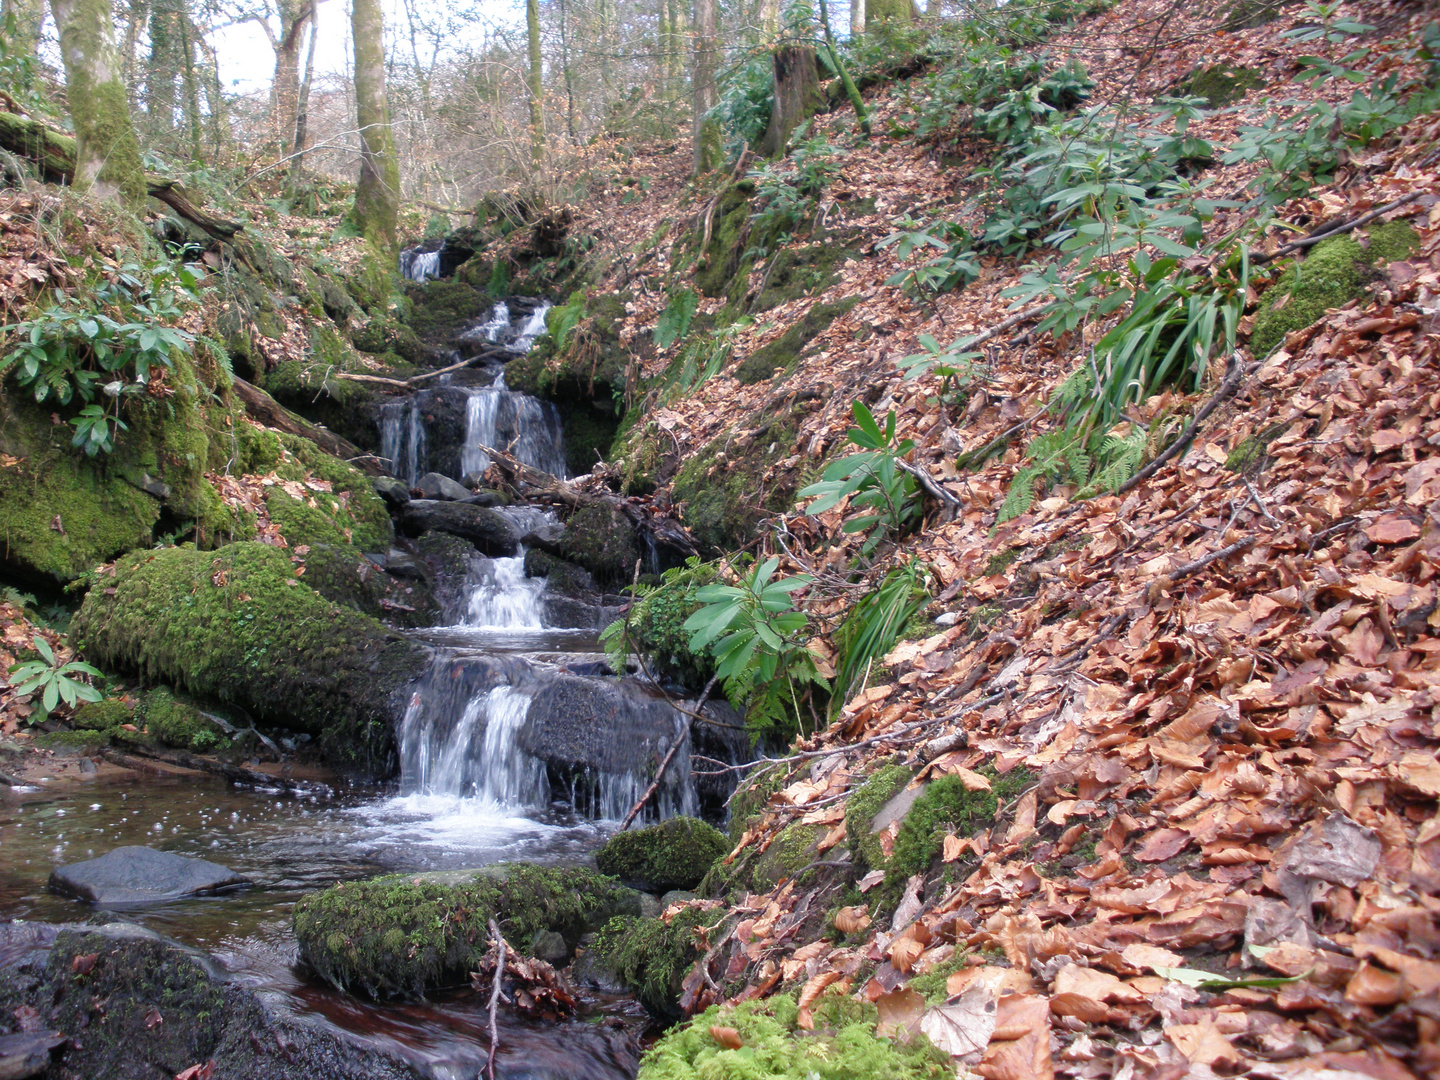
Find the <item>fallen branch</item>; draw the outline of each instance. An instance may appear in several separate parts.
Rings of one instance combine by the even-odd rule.
[[[386,472],[374,456],[365,454],[360,448],[325,428],[311,423],[285,409],[267,393],[237,376],[232,380],[232,390],[241,400],[250,416],[264,425],[310,440],[327,453],[352,463],[372,477]]]
[[[1044,303],[1024,310],[1008,317],[986,331],[955,344],[952,351],[957,352],[965,351],[985,342],[1024,322],[1029,321],[1045,313],[1054,304]]]
[[[493,918],[488,921],[488,927],[497,947],[497,963],[488,1007],[489,1021],[489,1048],[486,1069],[490,1080],[495,1080],[495,1056],[498,1040],[497,1009],[504,969],[507,945],[496,923]]]
[[[1147,479],[1178,454],[1193,440],[1200,424],[1224,401],[1234,394],[1250,369],[1242,362],[1238,352],[1232,356],[1230,368],[1216,393],[1198,411],[1184,430],[1163,452],[1114,491],[1115,495],[1123,495]]]
[[[1164,576],[1173,585],[1199,573],[1215,563],[1247,550],[1258,542],[1257,537],[1248,537],[1186,564]]]
[[[147,758],[175,766],[220,776],[232,782],[302,792],[315,790],[317,784],[297,781],[233,765],[213,759],[200,757],[182,750],[153,747],[136,743],[127,745],[124,749],[103,747],[99,752],[102,758],[122,767],[134,767],[130,759],[136,757]]]
[[[332,372],[326,377],[354,381],[387,385],[402,389],[410,388],[420,382],[468,367],[475,363],[481,357],[472,357],[457,363],[403,380],[346,372]]]
[[[946,520],[952,519],[963,504],[959,498],[946,490],[923,468],[897,458],[896,466],[913,476],[925,491],[944,505],[946,513]]]
[[[1254,255],[1251,259],[1252,264],[1262,265],[1291,253],[1313,246],[1331,238],[1348,233],[1383,215],[1417,199],[1427,192],[1416,190],[1400,198],[1357,217],[1299,240],[1284,245],[1272,253]]]

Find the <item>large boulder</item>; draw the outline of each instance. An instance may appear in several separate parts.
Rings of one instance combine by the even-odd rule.
[[[481,869],[398,875],[345,883],[302,899],[295,907],[294,928],[302,959],[324,980],[340,989],[382,999],[419,997],[439,987],[462,983],[488,950],[488,923],[493,917],[511,946],[529,953],[544,930],[560,935],[571,949],[584,936],[617,915],[641,913],[640,893],[584,868],[544,868],[526,864],[502,864]]]
[[[410,536],[420,536],[429,531],[445,532],[469,540],[482,552],[493,557],[512,557],[519,548],[521,534],[512,521],[494,509],[470,503],[441,501],[430,499],[413,499],[401,508],[399,522],[402,531]]]
[[[540,687],[533,697],[518,738],[521,749],[559,769],[611,773],[648,772],[647,765],[657,765],[683,730],[679,715],[668,701],[647,691],[634,681],[584,678],[562,673]]]
[[[616,833],[596,854],[596,863],[601,872],[651,893],[693,889],[700,883],[716,860],[724,856],[730,847],[725,835],[704,822],[691,817],[679,816],[650,827]]]
[[[155,903],[200,895],[209,895],[249,885],[249,880],[229,868],[216,863],[140,846],[123,846],[97,858],[55,867],[49,877],[49,887],[56,892],[103,905]]]
[[[76,639],[89,659],[114,670],[132,672],[149,681],[167,683],[191,695],[241,707],[257,719],[318,737],[324,758],[343,771],[372,776],[386,776],[394,765],[392,726],[406,684],[428,666],[428,650],[396,634],[375,619],[327,600],[305,585],[285,551],[247,541],[204,553],[184,546],[134,554],[118,559],[111,576],[89,591],[72,627]]]
[[[418,1080],[420,1073],[398,1057],[368,1042],[347,1040],[332,1028],[299,1022],[279,1014],[259,994],[235,982],[208,956],[132,923],[70,927],[20,922],[0,924],[0,1038],[8,1037],[24,1016],[39,1014],[47,1028],[65,1035],[45,1076],[145,1080],[178,1075],[193,1066],[214,1062],[213,1075],[231,1080],[311,1080],[319,1076],[341,1080]]]
[[[468,501],[472,495],[471,491],[453,479],[436,472],[430,472],[420,477],[415,486],[425,499],[449,501]]]

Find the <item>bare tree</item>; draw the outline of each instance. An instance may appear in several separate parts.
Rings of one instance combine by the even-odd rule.
[[[386,97],[383,9],[379,0],[352,0],[352,31],[355,67],[354,80],[357,125],[360,139],[360,170],[351,217],[357,231],[388,253],[398,248],[397,225],[400,185],[398,164]]]

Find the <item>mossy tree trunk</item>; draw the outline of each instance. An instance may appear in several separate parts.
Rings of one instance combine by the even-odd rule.
[[[721,147],[719,127],[713,119],[707,120],[707,113],[718,101],[717,78],[718,58],[716,0],[695,0],[694,9],[695,37],[692,77],[692,105],[693,171],[697,177],[719,166]]]
[[[860,36],[865,32],[866,20],[866,0],[850,0],[850,31],[852,38]]]
[[[110,6],[107,0],[51,0],[66,74],[67,97],[77,141],[73,183],[78,190],[90,190],[103,199],[118,199],[129,206],[140,207],[146,195],[146,180],[122,75],[119,52],[114,41]]]
[[[914,13],[913,0],[865,0],[866,9],[865,14],[866,25],[872,27],[877,21],[888,20],[897,23],[908,23],[914,21]]]
[[[306,25],[314,19],[314,5],[306,0],[279,0],[280,33],[276,36],[267,22],[262,22],[275,53],[275,66],[272,87],[273,111],[272,115],[273,135],[279,153],[286,153],[295,130],[300,90],[299,73],[300,49]],[[358,79],[358,51],[357,47],[357,83]]]
[[[146,88],[145,96],[146,110],[150,131],[161,136],[169,136],[175,130],[176,86],[181,66],[182,25],[186,15],[182,0],[156,0],[151,6],[149,23],[150,55],[145,78]]]
[[[361,153],[360,173],[350,219],[357,231],[386,254],[393,254],[398,247],[397,224],[400,184],[398,163],[387,104],[383,37],[383,12],[380,0],[352,0],[352,29],[355,63],[356,119],[360,131]]]
[[[292,158],[288,169],[287,192],[293,198],[298,190],[303,174],[303,162],[308,143],[308,123],[309,101],[313,80],[316,52],[317,26],[312,18],[304,79],[301,85],[298,100],[293,144],[291,150]]]
[[[864,136],[869,137],[871,133],[871,125],[870,118],[862,97],[841,58],[830,23],[827,0],[820,0],[819,9],[827,50],[832,64],[838,73],[844,89],[856,113],[858,123]]]
[[[820,84],[818,64],[815,50],[807,45],[783,44],[772,53],[774,86],[774,100],[768,129],[762,145],[762,152],[769,158],[783,154],[790,132],[813,116],[823,102],[824,96]]]
[[[527,84],[529,92],[531,163],[538,181],[544,165],[544,122],[542,96],[543,92],[543,62],[541,52],[538,0],[527,0],[526,11],[528,58]]]

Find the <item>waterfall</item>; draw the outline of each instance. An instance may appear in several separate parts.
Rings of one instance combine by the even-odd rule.
[[[399,258],[399,267],[401,275],[410,281],[423,282],[431,278],[439,278],[441,254],[444,248],[443,240],[441,245],[433,251],[426,252],[419,249],[425,245],[420,245],[401,251]]]
[[[551,797],[544,763],[518,749],[517,738],[531,701],[529,694],[503,684],[483,691],[469,699],[458,719],[447,725],[444,711],[428,708],[423,689],[414,696],[401,725],[402,761],[401,789],[405,794],[456,795],[478,798],[505,807],[545,806]]]
[[[532,346],[535,338],[546,330],[546,314],[553,305],[548,301],[544,301],[533,311],[530,317],[521,329],[511,348],[520,353],[528,352]]]
[[[507,389],[502,372],[491,386],[472,390],[467,403],[465,444],[462,451],[461,467],[463,475],[483,471],[490,463],[490,459],[480,448],[484,446],[506,449],[525,464],[561,478],[565,477],[565,460],[562,428],[558,412],[553,404]]]
[[[424,470],[427,458],[426,434],[422,413],[422,394],[415,394],[404,400],[388,402],[381,406],[381,445],[380,456],[391,461],[391,473],[413,487]]]
[[[519,556],[508,558],[477,558],[472,573],[472,582],[463,623],[466,627],[495,630],[544,630],[542,595],[545,584],[545,578],[526,578],[524,570],[524,551]]]

